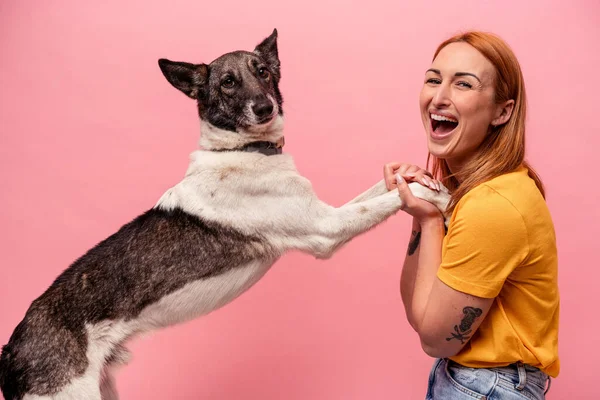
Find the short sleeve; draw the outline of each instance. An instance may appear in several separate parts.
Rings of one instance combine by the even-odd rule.
[[[466,195],[457,205],[447,233],[442,251],[442,262],[436,276],[443,282],[454,289],[477,297],[494,298],[499,294],[504,283],[513,270],[523,262],[528,253],[528,239],[526,227],[523,218],[517,209],[507,199],[490,187],[482,185]]]

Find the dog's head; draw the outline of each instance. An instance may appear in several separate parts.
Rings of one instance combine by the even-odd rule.
[[[176,62],[165,59],[159,59],[159,65],[166,79],[175,87],[191,98],[197,100],[200,119],[222,130],[240,133],[249,132],[255,133],[266,132],[278,116],[283,115],[282,106],[283,100],[278,86],[280,79],[280,65],[277,46],[277,29],[272,34],[257,45],[253,52],[237,51],[225,54],[208,64],[193,64],[185,62]]]

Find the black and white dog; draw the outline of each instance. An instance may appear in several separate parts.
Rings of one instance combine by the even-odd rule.
[[[237,51],[223,55],[208,65],[159,60],[160,69],[171,84],[197,102],[201,124],[201,150],[193,152],[185,178],[161,197],[155,207],[139,216],[90,250],[64,271],[44,293],[33,302],[2,351],[0,362],[0,386],[6,400],[24,399],[97,400],[118,398],[111,373],[113,367],[126,363],[130,356],[123,344],[137,335],[193,319],[210,312],[230,302],[258,281],[287,250],[300,250],[321,258],[330,257],[340,246],[377,225],[400,209],[401,201],[396,191],[388,192],[383,181],[338,209],[319,200],[307,179],[299,175],[290,156],[282,153],[283,137],[282,97],[279,90],[280,70],[276,30],[251,52]],[[448,193],[432,191],[418,184],[410,184],[414,194],[445,209],[448,201]]]

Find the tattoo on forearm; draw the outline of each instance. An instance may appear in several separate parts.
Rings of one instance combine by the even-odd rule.
[[[450,334],[451,336],[446,338],[447,341],[454,339],[460,340],[461,344],[463,344],[470,339],[470,335],[472,331],[471,328],[475,320],[482,315],[482,310],[478,308],[470,307],[464,307],[463,310],[464,315],[461,321],[460,325],[454,325],[454,332]]]
[[[421,233],[421,231],[412,231],[411,239],[408,246],[408,254],[409,256],[413,255],[416,251],[420,243]]]

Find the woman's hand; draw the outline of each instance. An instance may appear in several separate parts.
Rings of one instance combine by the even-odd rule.
[[[430,223],[439,224],[441,220],[443,225],[443,216],[439,209],[433,204],[414,196],[410,189],[406,180],[398,174],[396,174],[397,189],[403,204],[401,209],[407,213],[413,216],[416,221],[423,227]],[[440,185],[438,181],[433,180],[436,185]]]
[[[408,186],[408,182],[417,182],[433,190],[439,191],[441,187],[439,182],[432,178],[431,174],[426,170],[415,165],[394,162],[384,165],[384,177],[387,189],[390,190],[397,189],[403,202],[402,210],[413,216],[421,226],[430,222],[439,223],[439,220],[443,218],[442,214],[436,206],[424,200],[418,198],[413,195]]]
[[[434,190],[440,190],[439,182],[436,181],[428,171],[415,165],[403,163],[392,162],[384,165],[384,178],[388,191],[397,188],[397,183],[396,174],[400,175],[405,180],[409,182],[417,182]]]

